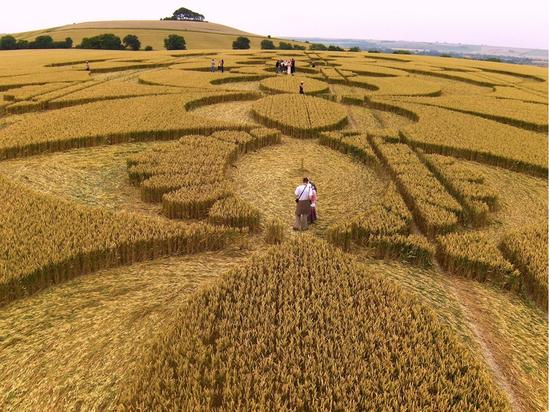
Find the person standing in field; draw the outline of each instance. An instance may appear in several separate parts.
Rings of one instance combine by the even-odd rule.
[[[220,68],[223,75],[224,72],[224,62],[223,58],[220,62]]]
[[[213,74],[215,72],[216,64],[215,65],[215,60],[213,59],[211,59],[211,65],[210,70]]]
[[[304,177],[302,183],[295,190],[295,199],[296,203],[295,218],[295,222],[293,228],[295,230],[307,230],[308,224],[308,218],[310,214],[311,202],[311,186],[307,177]]]
[[[276,73],[279,74],[280,70],[281,62],[282,61],[278,60],[277,59],[275,67],[276,69]]]
[[[317,219],[316,207],[317,203],[317,190],[316,186],[312,181],[311,184],[311,197],[310,195],[311,205],[310,209],[309,222],[311,224],[315,223]]]
[[[90,68],[89,61],[86,61],[85,68],[86,71],[90,71]]]
[[[292,69],[291,62],[289,61],[287,61],[287,75],[291,75],[292,73]]]
[[[305,94],[304,89],[304,83],[303,80],[300,84],[299,89],[299,94]]]
[[[291,61],[291,74],[294,75],[295,71],[295,65],[296,63],[294,58],[292,58]]]

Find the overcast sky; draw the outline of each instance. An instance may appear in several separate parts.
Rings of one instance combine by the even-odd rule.
[[[11,33],[86,21],[107,20],[156,19],[169,15],[178,7],[183,6],[204,14],[209,21],[225,24],[247,31],[259,34],[288,37],[321,37],[390,40],[433,41],[548,49],[548,0],[415,0],[364,0],[360,1],[344,0],[335,1],[291,0],[257,1],[233,0],[218,1],[198,0],[183,1],[165,0],[146,1],[124,0],[96,0],[89,2],[70,0],[9,0],[3,2],[0,15],[0,33]]]

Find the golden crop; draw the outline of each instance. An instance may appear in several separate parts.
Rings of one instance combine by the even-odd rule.
[[[373,166],[378,166],[379,164],[377,157],[368,141],[368,135],[364,134],[345,136],[338,132],[324,132],[319,137],[319,143],[346,154],[348,154],[364,162],[365,164]]]
[[[171,94],[177,94],[182,92],[180,88],[164,86],[147,86],[142,84],[129,82],[122,80],[112,80],[66,94],[61,97],[54,99],[48,101],[48,108],[58,108],[83,104],[103,100],[120,99],[130,97],[149,96]]]
[[[496,240],[488,232],[465,232],[453,233],[437,237],[437,255],[439,260],[444,267],[451,272],[465,276],[474,278],[481,281],[491,280],[507,288],[517,287],[521,281],[521,275],[503,256],[498,247]]]
[[[547,105],[548,103],[548,97],[539,95],[525,90],[507,86],[496,86],[494,92],[490,95],[496,98],[503,99],[516,100],[534,103],[541,103]]]
[[[497,194],[494,189],[488,186],[483,175],[474,167],[470,167],[462,162],[457,161],[451,157],[434,154],[435,155],[421,155],[430,169],[453,195],[460,200],[471,222],[478,226],[486,223],[489,212],[495,210],[497,206]]]
[[[277,218],[273,218],[266,221],[263,228],[264,232],[264,238],[266,243],[274,245],[274,244],[278,244],[282,243],[285,239],[285,232],[287,228],[286,224]]]
[[[369,77],[359,76],[350,80],[350,84],[355,86],[362,87],[364,84],[370,86],[366,88],[372,89],[373,86],[375,91],[366,92],[370,95],[377,96],[391,95],[396,96],[439,96],[441,93],[441,86],[434,82],[418,79],[412,79],[408,77]]]
[[[427,151],[484,162],[540,176],[546,176],[548,172],[548,140],[545,134],[512,127],[495,121],[440,108],[400,102],[399,106],[414,113],[418,116],[418,122],[402,129],[401,133],[406,141]]]
[[[49,83],[84,81],[89,80],[90,76],[88,72],[70,71],[53,71],[51,72],[45,72],[22,75],[10,77],[0,77],[0,91],[3,91],[29,85],[39,85]]]
[[[287,94],[282,94],[263,98],[254,103],[252,110],[254,117],[260,122],[269,127],[274,127],[288,134],[298,137],[304,138],[316,136],[316,132],[335,129],[342,127],[347,123],[347,115],[346,110],[342,106],[324,99],[310,96]]]
[[[406,201],[415,215],[419,224],[425,233],[430,236],[455,230],[463,213],[462,207],[445,189],[439,181],[420,160],[415,152],[408,146],[404,144],[386,143],[382,138],[373,138],[373,146],[378,156],[390,171]]]
[[[83,147],[135,140],[173,139],[183,134],[211,132],[217,129],[243,129],[243,125],[233,125],[226,122],[204,119],[185,112],[184,104],[205,94],[188,94],[182,95],[149,96],[93,103],[36,114],[24,122],[19,122],[0,130],[0,159],[18,157],[79,147]]]
[[[542,308],[546,309],[548,304],[548,227],[545,223],[532,227],[518,229],[506,234],[502,240],[500,247],[503,253],[522,273],[522,286],[525,292],[535,300]]]
[[[367,273],[362,267],[324,242],[308,236],[300,236],[291,242],[254,258],[248,265],[223,278],[216,284],[194,295],[177,314],[169,328],[156,340],[148,353],[142,355],[139,370],[131,374],[119,406],[121,410],[155,410],[169,407],[175,410],[379,410],[408,408],[414,410],[508,411],[507,401],[478,361],[454,338],[433,313],[380,275]]]
[[[207,89],[220,90],[215,84],[223,84],[224,82],[241,81],[247,81],[260,80],[270,75],[268,73],[262,74],[257,74],[253,75],[215,72],[216,73],[171,69],[162,69],[164,70],[152,71],[143,73],[139,77],[140,82],[144,84],[163,86],[170,86],[191,89],[199,89],[203,90]]]
[[[168,255],[191,253],[222,248],[226,244],[227,231],[206,225],[176,223],[153,217],[127,213],[116,213],[103,209],[91,209],[34,192],[0,177],[0,202],[3,206],[0,211],[0,252],[2,256],[0,263],[0,305],[79,275],[93,272],[103,268],[121,265]]]
[[[175,142],[158,147],[154,146],[150,149],[127,158],[128,172],[130,181],[140,186],[142,199],[149,202],[162,202],[164,214],[170,218],[207,218],[210,208],[219,200],[227,197],[232,194],[225,176],[226,167],[240,155],[281,141],[280,132],[272,129],[258,128],[250,132],[228,131],[215,132],[210,136],[186,136]],[[243,222],[248,222],[247,226],[255,230],[259,225],[259,218],[250,207],[246,208],[241,201],[238,206],[235,200],[219,203],[214,212],[213,222],[235,223],[237,227],[241,227]]]
[[[208,215],[209,221],[214,224],[240,228],[248,228],[252,231],[257,231],[260,226],[260,215],[259,211],[237,197],[231,196],[217,201],[210,209]]]
[[[30,100],[38,96],[61,89],[68,87],[70,83],[58,82],[50,83],[35,85],[25,86],[9,90],[4,93],[3,100],[12,102],[19,101]]]
[[[548,128],[548,106],[539,104],[507,99],[495,99],[494,97],[476,96],[444,96],[446,97],[428,98],[421,97],[417,98],[408,98],[403,101],[448,109],[462,113],[475,115],[528,130],[540,132],[546,132]]]

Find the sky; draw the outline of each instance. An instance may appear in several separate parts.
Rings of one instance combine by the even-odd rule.
[[[86,21],[107,20],[155,20],[172,14],[175,9],[184,6],[205,15],[208,21],[224,24],[253,33],[283,37],[311,37],[442,42],[548,49],[548,0],[452,0],[386,0],[364,1],[340,0],[335,2],[306,0],[281,0],[269,1],[229,0],[223,1],[193,0],[188,1],[158,0],[151,2],[143,2],[132,0],[96,0],[86,3],[70,0],[21,0],[5,2],[1,7],[0,20],[0,33],[12,33],[45,28]]]

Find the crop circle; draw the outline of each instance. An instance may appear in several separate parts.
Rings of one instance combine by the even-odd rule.
[[[347,113],[344,107],[337,103],[324,99],[311,96],[292,94],[281,94],[263,98],[255,102],[252,107],[252,114],[258,121],[269,127],[273,127],[296,137],[314,137],[318,131],[334,130],[341,128],[347,123]]]

